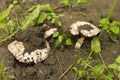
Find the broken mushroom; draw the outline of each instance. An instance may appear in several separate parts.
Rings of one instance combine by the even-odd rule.
[[[50,29],[46,31],[45,30],[44,37],[45,39],[49,37],[56,31],[57,31],[57,28],[52,28]]]
[[[25,48],[23,42],[21,42],[16,40],[14,41],[8,45],[8,49],[18,61],[25,63],[33,63],[31,62],[36,63],[37,63],[42,61],[46,59],[48,56],[50,52],[50,46],[48,42],[46,40],[46,48],[41,49],[37,49],[33,51],[30,53],[29,54],[26,50],[25,52]]]
[[[88,22],[84,21],[77,21],[77,22],[72,24],[70,27],[70,31],[72,35],[77,35],[82,34],[82,37],[78,39],[75,45],[75,48],[78,48],[76,49],[80,48],[84,41],[85,37],[92,37],[98,34],[101,30],[92,24]]]
[[[17,60],[24,63],[33,63],[31,62],[36,63],[43,61],[47,58],[49,54],[51,49],[50,50],[50,46],[48,42],[47,43],[47,39],[46,42],[45,46],[46,44],[46,48],[40,49],[36,49],[30,52],[28,51],[26,51],[25,47],[23,42],[15,40],[16,41],[11,42],[13,43],[8,44],[8,46],[7,46],[9,51],[10,51]],[[50,29],[46,31],[45,30],[44,37],[46,39],[49,37],[56,31],[57,31],[57,28],[52,28]]]

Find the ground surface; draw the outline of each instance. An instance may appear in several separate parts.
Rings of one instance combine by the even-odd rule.
[[[0,47],[0,62],[1,60],[4,64],[7,69],[8,67],[8,74],[13,75],[15,76],[15,80],[59,80],[60,75],[72,64],[74,64],[75,65],[77,60],[81,57],[86,58],[90,49],[90,40],[92,39],[86,39],[85,42],[81,48],[82,49],[76,50],[74,50],[73,46],[71,47],[62,47],[55,49],[52,50],[50,55],[49,58],[41,63],[35,64],[25,64],[18,62],[8,50],[7,47],[8,43],[9,43],[15,39],[27,42],[26,37],[28,40],[28,44],[30,39],[32,41],[33,41],[37,39],[37,38],[40,33],[39,29],[41,29],[37,27],[34,27],[19,33],[15,35],[13,39],[9,41],[4,42]],[[66,32],[69,26],[73,23],[79,20],[84,21],[88,21],[96,25],[96,26],[100,24],[99,23],[100,16],[104,16],[103,17],[107,16],[109,10],[111,5],[113,2],[113,0],[93,0],[92,3],[92,5],[82,5],[78,7],[73,9],[70,14],[63,8],[58,9],[57,12],[66,14],[65,15],[62,19],[61,18],[63,24],[62,29],[63,32]],[[118,36],[118,42],[116,43],[111,42],[107,36],[105,32],[103,36],[102,34],[101,43],[102,51],[102,55],[106,63],[107,64],[113,62],[115,58],[119,55],[120,51],[120,36]],[[34,5],[39,4],[44,4],[48,3],[52,5],[54,7],[58,7],[59,5],[59,0],[35,0],[32,2],[27,2],[23,5],[21,10],[19,10],[19,14],[20,14],[26,10],[28,8],[29,8]],[[114,20],[120,20],[120,14],[119,16],[120,9],[120,5],[118,4],[117,4],[116,8],[111,19]],[[11,0],[0,0],[0,12],[7,8],[8,4],[11,3]],[[74,72],[70,70],[67,75],[66,74],[67,79],[63,78],[62,80],[73,80],[74,78]],[[97,55],[93,55],[93,60],[94,60],[96,64],[100,64],[97,62],[100,62]],[[36,39],[35,38],[31,38],[31,35],[36,37]],[[63,68],[61,71],[60,64],[61,64]],[[120,0],[117,2],[120,3]],[[14,10],[13,13],[15,14]]]

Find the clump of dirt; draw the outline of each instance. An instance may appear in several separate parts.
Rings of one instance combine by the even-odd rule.
[[[8,69],[8,74],[13,75],[15,76],[15,80],[59,80],[59,78],[64,71],[72,64],[76,65],[76,61],[81,57],[83,57],[85,60],[88,55],[88,53],[90,49],[90,40],[92,39],[87,38],[81,48],[82,49],[76,50],[72,47],[74,46],[62,48],[60,47],[56,49],[53,48],[48,58],[44,61],[40,63],[36,64],[26,64],[18,62],[14,57],[8,50],[7,47],[8,43],[9,43],[16,39],[20,41],[22,41],[28,46],[27,50],[31,51],[34,49],[39,48],[44,44],[44,40],[43,35],[44,31],[49,28],[44,29],[40,26],[38,27],[33,27],[26,29],[28,30],[18,32],[11,40],[3,43],[0,47],[0,59]],[[101,17],[106,17],[110,8],[110,7],[112,4],[113,0],[92,0],[92,5],[80,5],[80,6],[73,9],[70,13],[70,15],[64,8],[60,9],[57,9],[58,13],[63,13],[66,15],[65,16],[61,18],[61,20],[63,24],[61,28],[60,27],[60,31],[64,32],[68,32],[68,27],[73,23],[77,21],[88,21],[98,26],[99,24],[99,20]],[[116,43],[111,42],[108,37],[106,33],[104,32],[101,39],[101,44],[102,50],[101,54],[102,54],[104,61],[105,59],[106,64],[108,64],[114,61],[115,58],[119,55],[120,51],[119,49],[120,45],[120,36],[118,36],[118,42]],[[39,4],[44,4],[48,3],[52,5],[54,7],[58,7],[59,0],[35,0],[31,2],[27,1],[24,6],[23,4],[22,7],[20,11],[19,10],[19,14],[23,13],[27,8],[29,8],[34,5]],[[118,4],[117,4],[112,17],[113,20],[120,20],[119,12],[120,10],[120,5]],[[9,1],[10,2],[12,1],[4,0],[0,0],[0,12],[4,10],[8,5]],[[67,79],[68,80],[74,80],[74,72],[70,70],[66,75]],[[95,64],[97,64],[101,63],[98,56],[94,55],[93,54],[93,59]],[[52,40],[51,45],[51,47],[53,47],[53,41],[55,40]],[[62,80],[66,80],[65,76],[64,78],[63,76]],[[73,41],[77,39],[73,37]],[[14,10],[12,13],[16,13]],[[49,27],[53,27],[53,24],[52,26]],[[120,1],[117,2],[120,3]]]

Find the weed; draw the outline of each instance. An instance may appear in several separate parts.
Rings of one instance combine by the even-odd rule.
[[[69,11],[70,12],[72,8],[79,6],[81,4],[90,4],[91,1],[89,0],[61,0],[60,3],[61,4],[62,4],[68,7]]]
[[[115,6],[117,2],[117,0],[114,0],[113,4],[112,5],[108,14],[108,17],[106,18],[104,18],[100,20],[100,24],[102,28],[102,30],[100,34],[101,37],[102,32],[105,31],[109,34],[108,35],[112,41],[116,42],[117,40],[117,35],[119,34],[120,30],[119,25],[120,27],[120,21],[114,21],[110,22],[110,17],[111,17],[114,10]]]
[[[120,64],[119,66],[120,62],[120,56],[118,56],[115,60],[115,62],[111,64],[108,65],[108,68],[111,69],[112,73],[114,73],[114,76],[119,80],[120,80]]]
[[[2,63],[0,63],[0,80],[4,80],[15,79],[15,77],[11,75],[6,75],[6,73],[5,68],[4,68]]]
[[[93,78],[99,80],[103,79],[104,80],[112,80],[116,78],[118,80],[120,79],[120,69],[119,65],[120,61],[120,57],[116,58],[115,62],[112,64],[110,64],[107,66],[104,61],[100,53],[101,51],[100,39],[103,32],[104,31],[106,31],[107,32],[109,37],[110,37],[112,41],[116,42],[117,40],[117,36],[120,32],[120,27],[119,29],[120,22],[118,21],[112,21],[111,23],[110,18],[111,16],[115,7],[117,0],[114,0],[114,2],[111,8],[107,18],[102,19],[100,20],[100,24],[102,28],[102,30],[100,34],[98,35],[100,36],[96,36],[92,39],[91,44],[91,50],[87,59],[88,60],[82,60],[81,58],[82,63],[86,62],[87,66],[87,69],[86,66],[82,66],[84,67],[79,70],[78,67],[73,67],[73,69],[76,73],[78,76],[77,75],[77,80],[78,80],[84,77],[90,77],[90,74],[93,73]],[[95,65],[94,67],[87,63],[91,60],[91,57],[93,53],[97,53],[99,56],[103,64],[101,65]],[[89,71],[92,73],[87,72]],[[104,73],[105,71],[106,73],[106,74]],[[112,72],[111,70],[112,68]],[[87,80],[89,80],[88,78]]]
[[[47,19],[50,20],[51,20],[51,22],[58,25],[58,26],[62,26],[61,21],[59,21],[59,18],[65,15],[61,14],[58,14],[58,15],[54,13],[49,13]]]
[[[1,13],[0,14],[0,42],[7,40],[9,38],[17,32],[15,31],[14,30],[16,26],[16,23],[11,19],[9,19],[9,15],[11,10],[12,10],[12,8],[16,6],[16,2],[13,2],[13,4],[10,4],[8,8],[6,10]]]
[[[88,76],[87,66],[88,68],[88,66],[91,62],[88,61],[81,58],[77,61],[77,63],[79,66],[78,67],[74,66],[72,69],[76,74],[74,80],[81,80],[79,79],[84,78]],[[78,68],[81,67],[80,69]]]
[[[20,26],[21,29],[25,29],[29,27],[29,26],[36,25],[37,23],[37,25],[42,23],[46,20],[51,20],[52,22],[53,23],[58,25],[61,26],[61,22],[59,20],[60,17],[64,15],[60,14],[57,15],[54,11],[53,8],[48,4],[44,5],[40,5],[34,6],[31,8],[27,10],[28,16],[25,16],[25,18],[21,24],[21,28]]]
[[[118,35],[120,31],[119,24],[120,26],[120,22],[119,21],[115,21],[109,22],[111,21],[107,18],[102,19],[100,21],[100,25],[102,26],[102,30],[105,30],[108,34],[111,40],[115,42],[117,41],[117,35]]]
[[[57,38],[57,39],[54,44],[54,47],[57,47],[61,45],[62,43],[62,41],[63,43],[65,39],[65,44],[68,45],[72,45],[72,41],[70,37],[68,36],[70,35],[65,34],[61,34],[58,32],[54,32],[53,37],[53,38]]]
[[[104,30],[108,33],[109,37],[113,40],[112,41],[116,42],[117,41],[116,37],[117,38],[116,36],[118,35],[120,31],[119,27],[120,23],[119,21],[112,21],[111,23],[109,19],[115,7],[115,5],[117,1],[118,0],[115,0],[111,8],[107,18],[102,19],[100,20],[100,24],[102,27],[102,29],[99,35],[99,36],[94,37],[91,42],[91,50],[89,55],[88,58],[89,60],[91,57],[91,56],[94,52],[99,54],[100,57],[104,65],[105,65],[104,59],[103,61],[101,54],[99,53],[101,52],[100,41],[101,36]]]
[[[78,66],[79,64],[80,70],[78,67],[74,66],[72,69],[76,74],[75,78],[73,79],[76,80],[80,80],[84,79],[88,80],[92,79],[99,80],[114,80],[112,79],[113,77],[113,73],[109,72],[108,71],[105,75],[105,69],[106,71],[105,65],[101,64],[102,65],[97,65],[93,66],[91,65],[92,61],[88,60],[90,61],[86,60],[85,60],[81,58],[77,61]]]

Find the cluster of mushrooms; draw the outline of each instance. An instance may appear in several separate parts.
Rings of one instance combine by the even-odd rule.
[[[24,43],[20,41],[14,40],[16,41],[11,42],[13,43],[8,44],[8,49],[18,61],[25,63],[36,63],[44,61],[48,56],[51,50],[49,42],[46,40],[46,44],[45,45],[46,47],[42,49],[37,49],[29,53],[30,52],[25,51]],[[69,30],[72,35],[76,35],[83,34],[81,35],[83,36],[78,39],[77,40],[76,45],[75,43],[75,48],[80,48],[84,41],[85,37],[92,37],[96,35],[100,32],[100,29],[88,22],[82,21],[76,21],[78,22],[74,23],[71,25]],[[50,29],[46,31],[45,30],[44,37],[46,39],[52,35],[56,30],[57,32],[57,28],[52,28]]]

